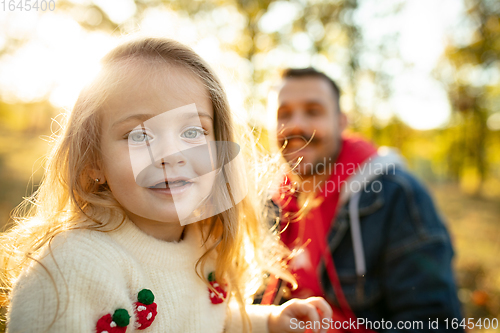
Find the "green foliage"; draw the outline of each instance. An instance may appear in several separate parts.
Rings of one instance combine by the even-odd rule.
[[[500,93],[496,83],[487,77],[500,69],[500,11],[499,6],[488,0],[470,0],[465,3],[468,7],[467,15],[464,19],[477,27],[472,32],[472,37],[468,44],[462,45],[451,44],[447,47],[443,67],[436,69],[436,74],[448,87],[449,97],[453,107],[454,113],[451,125],[448,129],[449,137],[445,143],[448,153],[448,173],[452,179],[468,184],[469,189],[480,195],[486,181],[498,159],[499,150],[491,150],[492,145],[498,147],[493,137],[499,137],[487,127],[488,118],[495,113],[500,112],[498,105]]]
[[[49,139],[52,117],[58,112],[46,101],[36,103],[24,104],[9,104],[0,102],[0,227],[1,231],[9,219],[10,211],[21,202],[22,198],[31,195],[42,176],[43,155],[47,152],[49,146],[47,141],[41,140],[44,138]],[[31,180],[31,186],[27,183]]]

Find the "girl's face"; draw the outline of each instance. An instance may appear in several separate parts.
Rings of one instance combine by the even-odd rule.
[[[154,72],[140,62],[116,89],[103,108],[102,137],[101,142],[103,169],[104,176],[114,196],[135,224],[148,228],[155,225],[164,226],[166,222],[176,222],[179,227],[179,222],[191,215],[211,192],[216,172],[209,168],[210,160],[216,156],[206,149],[215,139],[213,127],[214,112],[208,92],[199,79],[185,69],[165,64],[157,66]]]

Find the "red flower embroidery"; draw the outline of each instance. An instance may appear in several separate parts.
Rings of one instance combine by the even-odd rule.
[[[127,311],[128,310],[122,309],[117,309],[113,315],[109,314],[105,315],[99,319],[96,325],[96,333],[125,333],[128,325],[130,321],[130,316]]]
[[[137,328],[138,330],[142,330],[147,328],[151,325],[155,318],[157,314],[157,305],[154,301],[154,296],[152,292],[147,289],[142,289],[138,294],[138,302],[135,303],[135,308]]]
[[[227,297],[227,293],[217,281],[216,282],[215,276],[215,272],[211,272],[208,277],[209,282],[216,292],[213,291],[209,288],[208,288],[210,299],[213,304],[219,304],[223,302]]]

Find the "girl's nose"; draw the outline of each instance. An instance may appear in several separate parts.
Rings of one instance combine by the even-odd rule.
[[[186,163],[186,159],[184,155],[179,151],[179,152],[174,153],[164,157],[160,159],[155,162],[155,165],[160,168],[168,167],[173,168],[181,166],[184,166]]]

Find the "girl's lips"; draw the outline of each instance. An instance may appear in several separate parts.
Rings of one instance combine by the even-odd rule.
[[[164,188],[147,188],[152,191],[154,191],[152,192],[159,195],[166,196],[179,195],[187,191],[194,184],[191,182],[187,182],[182,185],[183,186],[179,186]]]

